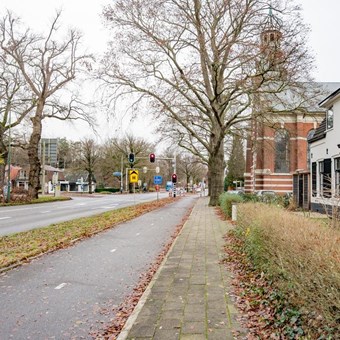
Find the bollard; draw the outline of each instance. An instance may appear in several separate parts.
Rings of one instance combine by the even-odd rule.
[[[232,203],[232,221],[236,221],[237,219],[237,203]]]

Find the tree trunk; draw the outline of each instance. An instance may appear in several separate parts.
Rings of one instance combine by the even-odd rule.
[[[224,154],[223,141],[217,152],[210,155],[208,164],[209,170],[209,177],[210,183],[209,181],[210,200],[209,205],[214,206],[218,205],[218,200],[220,195],[224,190],[223,179],[224,181],[224,169],[225,165],[224,160]]]
[[[8,162],[8,154],[7,150],[0,150],[0,154],[2,155],[3,162],[4,163],[0,164],[0,190],[1,192],[6,184],[5,181],[6,174],[5,169]]]
[[[92,177],[93,179],[92,173],[89,173],[88,179],[89,183],[89,194],[92,194]]]
[[[38,149],[41,138],[42,126],[42,112],[44,105],[39,103],[36,110],[36,114],[34,118],[32,118],[33,128],[32,133],[30,137],[28,149],[29,165],[30,165],[29,176],[29,196],[33,199],[38,198],[38,194],[40,187],[40,177],[41,165],[39,157]]]

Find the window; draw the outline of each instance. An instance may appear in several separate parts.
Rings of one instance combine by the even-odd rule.
[[[339,198],[340,196],[340,158],[335,158],[334,161],[335,179],[335,196]]]
[[[333,117],[334,119],[333,107],[331,107],[327,112],[327,117],[326,115],[327,121],[327,129],[329,129],[333,128]]]
[[[275,134],[275,173],[289,173],[289,135],[287,131],[285,130],[278,130]]]
[[[307,169],[310,169],[311,154],[310,149],[310,145],[309,140],[314,136],[315,130],[316,129],[313,129],[309,131],[307,135]]]
[[[322,197],[329,198],[332,196],[331,187],[332,189],[332,175],[331,171],[332,161],[329,157],[329,159],[325,159],[321,162],[319,162],[320,178],[320,192]]]
[[[313,197],[317,196],[317,164],[318,163],[314,162],[312,164],[312,195]]]

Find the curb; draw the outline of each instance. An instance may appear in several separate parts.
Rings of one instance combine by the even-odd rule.
[[[181,234],[183,229],[186,225],[192,214],[197,202],[196,202],[191,211],[187,219],[183,225],[181,230],[172,244],[162,262],[157,271],[144,292],[141,297],[137,304],[132,313],[127,320],[122,330],[117,338],[110,337],[109,340],[126,340],[129,333],[138,316],[151,292],[151,290],[156,281],[159,276],[161,271],[178,239]]]

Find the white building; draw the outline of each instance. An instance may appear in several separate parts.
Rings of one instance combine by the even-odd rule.
[[[326,110],[326,117],[309,140],[310,151],[311,189],[311,210],[323,212],[335,205],[340,207],[340,88],[320,102],[320,106]]]

